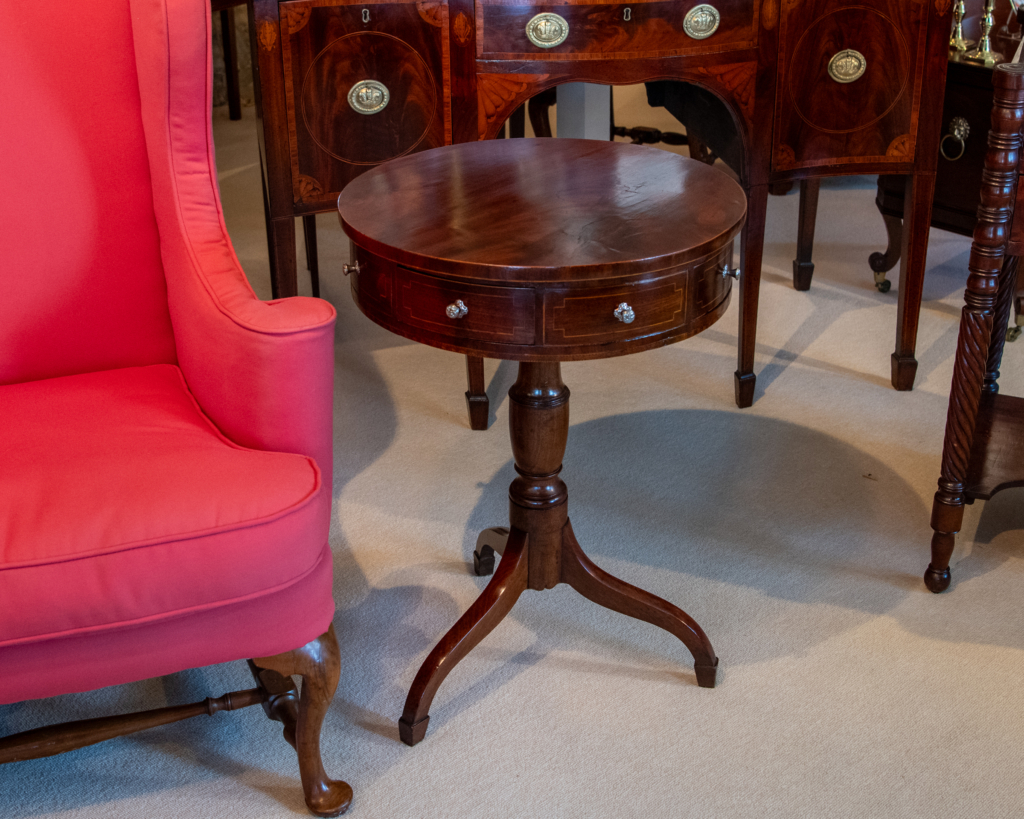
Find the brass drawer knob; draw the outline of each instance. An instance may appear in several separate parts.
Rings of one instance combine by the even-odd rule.
[[[536,15],[528,21],[525,31],[528,39],[536,46],[540,48],[551,48],[561,44],[566,40],[569,32],[569,25],[566,19],[556,13],[542,13]]]
[[[468,313],[468,308],[461,299],[457,299],[454,303],[448,305],[445,311],[448,318],[455,320],[465,317]]]
[[[358,261],[351,264],[344,264],[342,269],[343,271],[343,275],[347,276],[353,273],[360,273],[360,266]]]
[[[632,323],[635,319],[635,312],[631,306],[625,302],[623,302],[618,305],[614,311],[615,318],[625,324]]]
[[[727,262],[719,267],[719,271],[723,278],[733,278],[738,280],[740,277],[740,272],[739,268],[732,268]]]
[[[683,22],[684,31],[692,38],[700,40],[710,37],[717,31],[720,23],[720,13],[715,7],[709,4],[704,4],[693,7],[686,15]]]
[[[846,49],[835,54],[829,62],[827,70],[831,78],[838,83],[843,84],[851,83],[862,77],[866,70],[866,57],[861,53],[853,49]]]

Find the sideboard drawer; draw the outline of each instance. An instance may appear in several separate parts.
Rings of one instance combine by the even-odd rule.
[[[929,18],[940,5],[906,0],[863,0],[855,5],[843,0],[806,0],[783,4],[779,61],[773,168],[780,171],[853,162],[904,164],[914,161],[925,61]]]
[[[533,344],[535,339],[535,299],[532,289],[465,284],[435,278],[398,266],[395,292],[395,312],[399,322],[455,339],[469,339],[500,344]],[[454,308],[455,318],[449,314],[449,307]]]
[[[290,0],[280,4],[280,41],[286,111],[287,138],[289,142],[294,205],[307,209],[323,209],[334,204],[342,187],[373,165],[413,152],[450,143],[450,120],[443,77],[448,64],[447,3],[368,2],[356,4],[343,0]],[[259,35],[259,47],[273,46],[276,36],[271,27]]]
[[[484,59],[529,59],[533,60],[598,59],[626,56],[637,58],[698,54],[756,47],[758,0],[717,0],[711,3],[671,0],[643,0],[639,2],[599,3],[558,2],[542,4],[522,4],[498,0],[478,0],[476,6],[478,38],[477,57]],[[564,41],[552,46],[536,45],[527,34],[528,25],[537,15],[555,14],[568,26]],[[719,16],[717,27],[707,37],[701,27],[714,17],[708,6]],[[563,24],[556,21],[550,31],[554,36]]]

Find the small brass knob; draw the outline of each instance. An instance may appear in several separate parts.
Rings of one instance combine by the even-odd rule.
[[[468,308],[461,299],[457,299],[454,303],[448,305],[445,311],[447,316],[451,319],[456,320],[465,317],[468,313]]]
[[[632,323],[635,319],[635,312],[631,306],[625,302],[621,302],[616,308],[613,313],[616,319],[625,324]]]
[[[358,261],[352,264],[343,264],[343,273],[346,277],[352,273],[360,273],[360,266]]]
[[[718,269],[723,278],[733,278],[738,280],[740,277],[740,272],[739,268],[732,268],[727,262]]]

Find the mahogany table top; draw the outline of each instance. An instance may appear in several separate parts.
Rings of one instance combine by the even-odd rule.
[[[724,173],[699,162],[658,149],[622,143],[569,139],[517,139],[458,144],[413,154],[381,165],[352,181],[339,197],[339,214],[346,233],[361,247],[393,262],[425,271],[498,283],[588,281],[654,272],[682,265],[718,251],[738,230],[747,215],[743,188]]]

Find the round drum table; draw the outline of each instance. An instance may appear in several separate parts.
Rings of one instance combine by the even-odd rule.
[[[401,740],[412,746],[426,735],[429,707],[439,686],[454,666],[502,620],[525,589],[545,590],[564,582],[595,603],[664,628],[679,638],[693,654],[698,685],[714,687],[718,660],[702,628],[680,608],[607,574],[590,561],[575,538],[567,513],[567,489],[559,474],[567,440],[569,391],[560,376],[560,361],[594,359],[644,351],[692,336],[714,323],[726,311],[735,270],[730,269],[733,241],[745,219],[746,201],[741,187],[721,172],[696,161],[652,148],[610,142],[563,139],[517,139],[460,144],[413,154],[381,165],[349,183],[339,198],[339,219],[354,244],[354,263],[348,266],[354,300],[372,321],[411,340],[468,355],[520,361],[518,379],[509,391],[510,435],[517,476],[510,486],[510,527],[485,530],[478,540],[474,561],[478,575],[494,572],[494,551],[502,555],[497,571],[478,599],[429,654],[415,678],[400,723]]]

